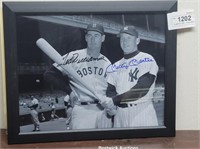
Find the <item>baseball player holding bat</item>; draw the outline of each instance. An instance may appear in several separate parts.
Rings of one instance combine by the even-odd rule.
[[[113,103],[117,106],[117,110],[114,119],[114,127],[130,127],[153,126],[157,126],[158,124],[156,113],[152,101],[153,95],[158,68],[157,64],[154,58],[149,54],[139,51],[137,47],[140,41],[139,36],[138,38],[138,33],[134,26],[126,26],[121,29],[119,36],[120,36],[120,45],[124,53],[124,57],[118,61],[114,64],[109,66],[107,70],[108,76],[108,83],[109,83],[107,91],[107,96],[112,97],[113,101],[111,103],[110,101],[111,107]],[[110,106],[106,102],[104,106]]]
[[[53,84],[61,89],[62,88],[72,97],[77,100],[73,108],[71,119],[71,129],[89,129],[96,128],[96,119],[99,114],[103,112],[104,107],[102,107],[101,103],[110,98],[106,98],[106,90],[108,85],[106,81],[106,68],[111,64],[109,60],[103,55],[100,52],[103,41],[104,43],[105,37],[104,30],[102,26],[97,24],[89,24],[87,27],[87,31],[85,37],[87,44],[87,48],[70,52],[65,55],[61,57],[53,48],[42,39],[37,40],[37,45],[55,62],[50,70],[45,73],[45,77],[48,81],[52,81]],[[110,119],[107,120],[110,122]],[[65,81],[62,80],[65,79]]]

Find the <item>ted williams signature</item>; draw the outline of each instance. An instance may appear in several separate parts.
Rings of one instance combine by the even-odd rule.
[[[102,56],[97,58],[91,57],[89,57],[79,58],[79,54],[78,53],[74,53],[70,58],[69,55],[70,54],[65,55],[63,58],[64,61],[62,65],[64,65],[72,63],[78,63],[76,64],[86,62],[97,61],[103,60],[107,61],[104,59],[106,57]]]

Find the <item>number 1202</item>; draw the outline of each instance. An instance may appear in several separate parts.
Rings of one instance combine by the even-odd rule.
[[[189,16],[184,16],[178,17],[179,22],[182,22],[191,21],[191,15],[187,15]]]

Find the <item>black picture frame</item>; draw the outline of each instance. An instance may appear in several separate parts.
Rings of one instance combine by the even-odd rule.
[[[108,1],[100,2],[102,1],[68,2],[3,2],[4,35],[5,45],[6,86],[7,109],[8,135],[8,143],[10,144],[21,143],[63,141],[84,140],[119,139],[137,138],[156,137],[175,137],[175,115],[176,83],[176,30],[169,31],[166,23],[164,30],[165,35],[164,58],[163,56],[165,70],[164,75],[165,88],[164,121],[164,126],[156,128],[128,129],[112,129],[106,130],[82,131],[57,132],[41,133],[19,134],[19,127],[20,123],[19,116],[19,100],[19,77],[18,64],[19,56],[18,58],[19,43],[18,36],[19,32],[17,22],[18,24],[18,17],[23,16],[34,16],[63,15],[86,14],[92,13],[103,14],[107,13],[112,14],[144,14],[163,14],[165,17],[165,21],[167,22],[166,14],[177,10],[177,0],[157,0],[153,1],[145,0],[140,1]]]

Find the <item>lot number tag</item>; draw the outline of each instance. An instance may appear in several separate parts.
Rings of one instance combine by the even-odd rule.
[[[172,30],[186,28],[194,27],[195,25],[194,11],[193,10],[189,10],[187,11],[175,12],[169,13],[167,14],[168,26],[168,30]]]

